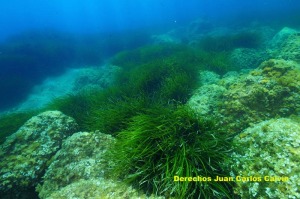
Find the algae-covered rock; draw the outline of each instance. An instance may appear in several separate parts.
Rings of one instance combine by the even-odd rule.
[[[265,51],[260,49],[244,48],[237,48],[232,51],[230,56],[230,60],[233,66],[233,68],[240,69],[252,69],[257,68],[260,64],[260,63],[269,58],[269,56]]]
[[[200,74],[200,84],[203,85],[215,84],[216,83],[220,80],[220,75],[217,74],[211,71],[205,70],[206,71],[201,71]]]
[[[283,118],[279,119],[273,119],[262,122],[252,127],[247,129],[239,135],[234,138],[234,142],[240,148],[233,153],[232,174],[235,177],[239,176],[248,177],[252,176],[252,179],[245,180],[245,182],[237,181],[236,183],[235,192],[243,198],[258,198],[262,199],[275,198],[300,198],[300,180],[299,176],[300,170],[299,166],[300,162],[300,124],[297,122],[290,119]]]
[[[71,75],[73,78],[72,87],[70,91],[69,92],[75,93],[79,93],[85,90],[87,90],[96,89],[94,90],[104,89],[110,86],[114,82],[116,73],[119,69],[119,67],[117,66],[107,64],[100,67],[90,67],[82,68],[75,70],[77,69],[72,70],[75,71]],[[73,74],[76,73],[77,71],[77,74]]]
[[[200,86],[189,101],[189,105],[199,114],[203,116],[213,116],[217,118],[220,126],[227,128],[229,133],[238,133],[253,124],[276,117],[288,117],[292,115],[299,115],[300,111],[300,66],[296,62],[290,61],[272,59],[262,63],[257,69],[253,70],[246,74],[241,74],[227,75],[213,84],[207,84]]]
[[[114,81],[115,75],[119,68],[116,66],[106,64],[100,67],[90,67],[70,69],[66,70],[66,72],[60,76],[47,78],[39,85],[34,86],[30,94],[25,101],[15,108],[16,111],[26,111],[34,109],[42,108],[46,105],[50,103],[57,98],[69,95],[70,94],[75,95],[82,92],[92,90],[99,90],[104,89],[110,86]]]
[[[209,115],[217,114],[216,111],[217,104],[221,99],[222,95],[226,90],[224,87],[216,84],[212,84],[210,85],[204,85],[195,91],[192,97],[189,99],[188,104],[193,110],[195,110],[198,115],[206,116]]]
[[[40,198],[54,199],[65,198],[78,198],[82,199],[87,198],[112,198],[146,198],[144,194],[139,194],[135,189],[123,183],[107,179],[114,174],[109,173],[109,169],[113,163],[109,156],[108,152],[115,143],[115,139],[110,135],[104,134],[98,131],[94,132],[79,132],[74,134],[64,141],[62,147],[53,158],[53,161],[47,170],[44,176],[44,180],[43,184],[38,186],[37,190]]]
[[[295,30],[287,27],[285,27],[274,36],[270,43],[270,47],[269,52],[270,50],[270,55],[275,58],[295,61],[300,62],[300,31]]]
[[[279,58],[282,58],[288,60],[293,60],[299,62],[300,62],[300,32],[293,34],[289,36],[284,44],[282,46],[280,51],[279,49]]]
[[[217,74],[211,71],[201,71],[199,77],[200,75],[200,82],[199,82],[202,86],[194,91],[193,95],[188,101],[189,106],[193,109],[195,109],[198,115],[206,115],[211,114],[215,107],[217,102],[222,94],[226,89],[222,86],[218,85],[217,84],[220,79],[220,75]]]
[[[27,121],[17,132],[8,137],[4,143],[0,146],[0,195],[4,198],[18,198],[28,190],[37,185],[45,171],[46,168],[53,155],[60,149],[63,139],[67,137],[76,131],[77,125],[74,120],[58,111],[47,111],[36,116]]]
[[[42,186],[38,189],[40,198],[47,198],[51,193],[76,181],[82,179],[86,179],[94,178],[103,177],[105,173],[105,170],[108,166],[108,162],[104,160],[104,154],[114,142],[114,138],[112,136],[99,133],[91,132],[92,133],[84,132],[79,132],[74,134],[67,139],[63,142],[62,149],[57,152],[53,159],[53,161],[47,170],[44,176],[44,182]]]
[[[224,117],[224,124],[227,124],[231,128],[239,131],[250,126],[251,124],[275,117],[286,117],[294,114],[298,114],[300,110],[300,72],[299,67],[296,63],[282,60],[268,60],[270,61],[263,62],[257,70],[251,71],[248,75],[242,76],[224,92],[222,99],[223,101],[220,106],[220,112]]]
[[[117,182],[110,180],[102,178],[92,179],[94,178],[86,180],[82,179],[68,185],[51,194],[47,199],[71,199],[75,198],[80,199],[118,199],[116,198],[124,199],[122,198],[129,199],[164,199],[164,197],[151,196],[147,196],[136,191],[137,190],[121,182]]]
[[[282,28],[277,34],[276,33],[270,42],[270,46],[274,48],[280,47],[288,38],[289,36],[294,34],[297,33],[297,30],[287,27]]]

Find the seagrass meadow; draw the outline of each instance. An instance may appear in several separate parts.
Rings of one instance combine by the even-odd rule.
[[[0,32],[0,198],[8,199],[199,199],[300,198],[299,183],[300,141],[300,45],[299,2],[295,0],[285,1],[201,1],[191,0],[187,3],[181,0],[105,1],[63,1],[40,2],[12,0],[1,3]]]

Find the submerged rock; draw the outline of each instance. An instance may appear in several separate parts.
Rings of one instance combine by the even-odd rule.
[[[300,114],[300,67],[297,63],[290,61],[272,59],[262,63],[257,69],[253,70],[246,74],[242,74],[238,76],[228,76],[224,77],[214,84],[206,85],[201,86],[194,94],[189,101],[189,105],[199,114],[203,116],[213,116],[217,118],[220,126],[226,126],[229,132],[233,134],[238,133],[253,124],[276,117],[286,117]]]
[[[153,43],[158,44],[181,44],[182,42],[181,38],[176,34],[178,32],[174,30],[164,34],[154,35],[151,37],[153,41]]]
[[[115,138],[110,135],[104,134],[97,131],[95,132],[79,132],[74,134],[65,140],[62,147],[53,158],[53,161],[47,170],[44,176],[44,180],[43,184],[38,186],[37,190],[39,193],[40,198],[54,199],[61,198],[109,198],[149,198],[144,195],[139,193],[131,187],[120,182],[109,180],[114,175],[108,171],[113,163],[109,156],[109,151],[115,142]]]
[[[272,47],[270,48],[277,48],[281,46],[285,43],[289,36],[290,36],[297,33],[297,30],[287,27],[285,27],[283,28],[276,34],[275,35],[270,42],[270,44],[268,44]]]
[[[217,74],[211,71],[207,71],[207,70],[205,71],[201,71],[199,77],[201,86],[202,85],[206,85],[213,84],[217,83],[220,79],[220,75]]]
[[[236,68],[237,70],[244,69],[252,69],[257,68],[260,64],[260,63],[269,58],[269,56],[265,51],[260,49],[244,48],[237,48],[233,50],[230,55],[230,60],[233,66],[233,68]]]
[[[294,34],[289,36],[284,44],[282,46],[280,51],[279,49],[279,58],[282,58],[288,60],[293,60],[298,62],[299,64],[300,60],[300,32]]]
[[[252,127],[247,129],[239,135],[235,137],[234,141],[239,148],[233,153],[232,172],[234,178],[237,179],[235,190],[235,192],[243,198],[300,198],[300,191],[299,187],[300,183],[299,173],[300,155],[300,123],[290,119],[282,118],[280,119],[273,119],[262,122]]]
[[[0,146],[0,194],[2,198],[26,198],[26,192],[30,192],[40,181],[42,176],[44,173],[47,166],[51,161],[51,157],[60,149],[63,139],[69,136],[76,131],[77,125],[74,120],[58,111],[47,111],[36,116],[27,121],[17,132],[8,137],[4,143]]]
[[[139,193],[132,187],[120,182],[115,182],[111,180],[101,178],[93,179],[86,179],[88,180],[81,179],[62,188],[57,191],[52,193],[47,199],[74,199],[72,198],[81,199],[164,199],[164,197],[148,196]]]
[[[51,195],[51,194],[68,185],[76,182],[81,179],[88,180],[88,179],[103,178],[105,174],[105,168],[109,167],[109,163],[104,158],[105,152],[109,149],[114,142],[114,138],[112,136],[103,134],[98,132],[79,132],[74,134],[63,142],[62,148],[55,155],[51,164],[48,168],[44,176],[44,181],[43,185],[38,188],[39,196],[42,198],[46,198]]]
[[[214,84],[210,84],[212,85],[204,85],[200,88],[195,91],[193,96],[189,99],[188,104],[192,109],[196,111],[198,115],[205,116],[217,114],[215,111],[216,111],[216,107],[219,100],[221,100],[222,94],[227,90],[222,86]]]
[[[299,66],[295,63],[282,60],[268,60],[270,61],[263,62],[258,69],[252,71],[248,74],[239,78],[234,84],[230,85],[227,91],[223,95],[224,104],[223,102],[220,107],[220,112],[224,117],[224,124],[228,124],[231,128],[239,131],[250,126],[252,124],[276,117],[287,117],[293,114],[298,114],[300,111],[300,82],[300,73]]]
[[[270,45],[270,53],[272,57],[280,59],[291,60],[295,61],[300,62],[300,31],[285,27],[272,38]]]
[[[64,74],[56,77],[52,77],[45,79],[41,85],[37,85],[33,88],[31,93],[24,102],[14,109],[16,111],[26,111],[34,109],[42,108],[56,98],[62,97],[71,94],[78,94],[78,93],[90,90],[101,90],[110,86],[113,82],[115,78],[115,75],[119,68],[117,66],[109,65],[105,65],[100,67],[90,67],[71,69],[67,70]]]

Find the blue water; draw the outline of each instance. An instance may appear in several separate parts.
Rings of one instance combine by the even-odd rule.
[[[273,18],[282,19],[298,12],[300,7],[300,2],[297,0],[250,0],[246,1],[232,0],[108,0],[88,0],[84,1],[80,0],[29,0],[25,1],[19,0],[9,0],[11,1],[0,0],[0,40],[18,33],[34,29],[56,29],[76,33],[107,32],[142,28],[160,25],[172,25],[203,16],[222,20],[230,18],[237,20],[243,20],[243,17],[258,18]]]
[[[185,25],[198,18],[203,18],[217,25],[240,26],[246,26],[255,21],[280,27],[286,26],[299,27],[300,15],[300,0],[250,0],[246,1],[234,0],[104,0],[11,0],[0,0],[0,110],[13,106],[25,99],[33,86],[41,82],[45,77],[63,72],[64,68],[69,65],[99,65],[108,58],[118,52],[123,50],[135,48],[149,43],[151,34],[166,32]]]

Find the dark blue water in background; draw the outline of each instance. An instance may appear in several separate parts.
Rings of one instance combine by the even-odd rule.
[[[0,0],[0,110],[16,105],[27,96],[33,86],[41,81],[47,76],[59,74],[68,66],[78,66],[87,64],[98,65],[114,54],[122,50],[134,48],[148,43],[151,35],[158,32],[167,31],[188,23],[198,18],[205,18],[217,24],[232,26],[246,26],[254,21],[274,25],[280,27],[284,26],[299,27],[300,15],[300,0],[251,0],[247,1],[229,0],[84,0],[8,0],[10,1]]]

